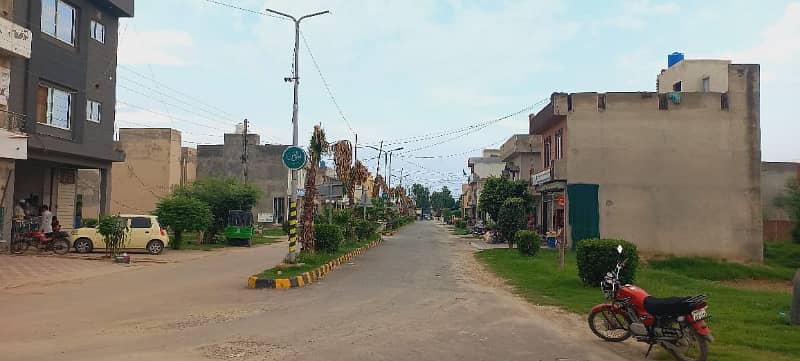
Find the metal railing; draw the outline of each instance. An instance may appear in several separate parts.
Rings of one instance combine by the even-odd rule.
[[[0,110],[0,129],[1,129],[16,133],[24,133],[25,129],[26,115],[8,111]]]

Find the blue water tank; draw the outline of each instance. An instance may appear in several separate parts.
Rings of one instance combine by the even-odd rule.
[[[324,160],[321,160],[320,163],[320,167],[324,167],[322,168],[326,167],[326,164]]]
[[[679,52],[674,52],[668,55],[668,67],[671,67],[681,61],[684,60],[684,54]]]

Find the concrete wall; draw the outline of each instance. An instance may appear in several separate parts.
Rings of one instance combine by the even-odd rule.
[[[501,155],[501,150],[499,149],[491,149],[487,148],[482,150],[482,157],[500,157]]]
[[[785,210],[776,206],[776,199],[785,194],[787,182],[791,179],[797,179],[800,175],[800,163],[784,162],[761,162],[761,189],[763,213],[764,220],[771,221],[790,221],[791,219]]]
[[[192,183],[197,177],[197,150],[194,148],[183,147],[181,150],[182,154],[182,170],[181,168],[182,175],[182,179],[181,184]]]
[[[501,147],[501,152],[503,160],[508,163],[519,167],[519,175],[520,179],[529,180],[532,172],[542,169],[542,161],[541,157],[542,147],[541,136],[524,134],[520,134],[510,137]]]
[[[673,92],[673,84],[678,81],[682,81],[682,92],[703,92],[702,79],[708,77],[710,82],[710,92],[722,93],[727,92],[729,88],[728,67],[732,61],[728,60],[718,60],[686,59],[661,72],[657,77],[658,91],[660,93]]]
[[[572,94],[573,111],[568,112],[569,134],[567,171],[568,183],[599,183],[600,231],[602,237],[626,239],[635,243],[645,252],[760,261],[762,257],[762,229],[760,180],[759,67],[755,65],[732,65],[729,69],[729,110],[721,109],[721,93],[684,93],[680,104],[669,103],[669,110],[659,110],[658,95],[650,93],[607,93],[607,110],[598,110],[596,93]]]
[[[288,185],[290,181],[290,171],[283,165],[281,157],[287,146],[283,145],[259,145],[260,140],[257,134],[248,134],[248,183],[255,186],[262,191],[262,197],[253,209],[254,217],[259,213],[277,213],[273,205],[274,198],[286,198],[288,194]],[[212,177],[231,177],[242,180],[243,176],[241,157],[243,149],[243,138],[241,134],[225,134],[223,145],[199,145],[197,151],[197,178]],[[283,210],[284,217],[288,212],[288,199]]]
[[[181,134],[177,130],[165,128],[123,128],[119,130],[119,146],[126,152],[126,161],[121,163],[114,163],[112,171],[112,213],[120,213],[139,214],[153,212],[158,200],[169,194],[174,186],[179,184],[180,178]]]

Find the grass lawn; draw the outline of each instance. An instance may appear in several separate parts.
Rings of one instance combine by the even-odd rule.
[[[286,268],[274,267],[264,271],[257,275],[259,278],[268,278],[272,279],[293,277],[312,270],[336,258],[378,239],[380,235],[376,234],[366,241],[353,241],[343,242],[340,246],[338,252],[332,253],[318,252],[312,255],[305,253],[299,254],[299,262],[304,264],[301,266]]]
[[[666,259],[654,259],[648,261],[648,265],[654,269],[671,271],[691,278],[716,281],[749,279],[762,280],[780,280],[789,281],[793,279],[795,270],[786,267],[765,265],[758,264],[746,265],[737,263],[720,261],[704,258],[668,258]]]
[[[765,242],[765,251],[764,255],[765,259],[765,264],[775,267],[785,267],[793,269],[800,268],[800,244],[788,241],[786,242]]]
[[[454,228],[451,232],[455,235],[469,235],[470,233],[470,231],[466,228]]]
[[[285,236],[285,232],[284,234],[282,227],[276,227],[272,228],[264,229],[262,234],[263,236],[274,237],[280,237]]]
[[[205,250],[205,251],[227,247],[230,246],[222,241],[216,243],[204,244],[200,244],[198,234],[194,232],[187,232],[183,237],[184,242],[183,242],[181,250]],[[260,235],[254,235],[252,241],[252,245],[257,245],[270,244],[276,241],[282,237],[282,234],[278,236],[272,236],[274,232],[268,233],[266,232]],[[170,237],[174,237],[172,234]]]
[[[689,272],[685,263],[677,262],[677,271],[670,270],[664,262],[657,268],[641,265],[637,272],[636,283],[655,296],[685,296],[703,293],[709,296],[710,327],[716,340],[710,347],[710,360],[800,360],[800,327],[788,326],[785,317],[779,316],[779,312],[789,312],[792,297],[785,293],[765,291],[743,290],[724,286],[712,281],[698,279],[694,271]],[[557,271],[557,251],[543,249],[533,258],[522,257],[516,250],[492,249],[478,253],[477,257],[512,285],[517,293],[533,303],[559,306],[572,312],[587,315],[592,306],[606,301],[598,287],[584,287],[578,278],[574,252],[568,253],[566,270],[562,272]],[[728,267],[736,270],[717,273],[714,277],[721,277],[728,272],[736,277],[744,271],[735,267]],[[759,269],[753,273],[774,276],[773,272]],[[695,276],[690,278],[685,273]]]

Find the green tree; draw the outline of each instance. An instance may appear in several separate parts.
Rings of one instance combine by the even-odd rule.
[[[519,197],[513,197],[505,200],[500,208],[497,222],[498,230],[502,239],[505,239],[508,243],[509,248],[512,248],[514,243],[514,237],[517,231],[525,229],[527,222],[527,209],[525,200]]]
[[[513,181],[506,177],[489,177],[484,184],[479,196],[478,205],[480,210],[488,213],[492,220],[497,221],[501,207],[507,199],[514,197],[522,199],[525,209],[530,208],[533,199],[528,190],[528,183],[522,180]]]
[[[159,219],[159,223],[172,229],[174,233],[174,238],[171,243],[172,249],[180,249],[182,244],[182,235],[184,231],[199,231],[207,229],[211,225],[213,218],[212,213],[208,204],[198,199],[181,196],[173,196],[162,199],[158,202],[155,214]]]
[[[176,197],[192,198],[203,202],[208,205],[213,218],[211,223],[206,229],[204,236],[205,240],[211,240],[225,228],[229,211],[234,210],[241,210],[248,211],[252,209],[258,201],[261,195],[261,191],[251,185],[239,183],[235,178],[221,178],[211,177],[199,179],[188,185],[177,188],[171,196]]]
[[[451,209],[455,207],[455,201],[449,189],[444,185],[440,191],[435,191],[430,195],[430,199],[431,207],[437,216],[441,216],[444,209]]]
[[[127,221],[117,215],[115,216],[102,216],[99,220],[97,228],[99,234],[103,237],[105,244],[105,253],[112,258],[116,257],[124,247],[125,243],[128,238],[128,230]]]
[[[777,205],[784,209],[795,224],[792,233],[792,237],[795,243],[800,243],[800,185],[797,179],[795,178],[788,181],[783,195],[776,200]]]
[[[421,209],[423,213],[430,213],[431,205],[430,197],[430,193],[429,189],[420,184],[414,183],[411,189],[412,193],[415,197],[416,203],[417,208]]]
[[[303,198],[303,214],[300,221],[302,226],[300,236],[304,251],[310,253],[314,253],[315,249],[315,228],[314,223],[316,208],[315,200],[318,192],[316,182],[316,176],[321,157],[330,151],[330,145],[327,140],[325,132],[320,125],[315,125],[311,138],[310,138],[308,151],[310,156],[309,165],[306,170],[306,175],[305,194]],[[296,263],[295,254],[291,253],[287,255],[287,263]]]

